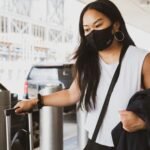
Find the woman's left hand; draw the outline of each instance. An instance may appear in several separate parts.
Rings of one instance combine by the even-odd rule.
[[[123,125],[123,129],[127,131],[128,132],[134,132],[138,130],[145,129],[146,127],[146,125],[144,121],[133,112],[131,111],[121,110],[123,111],[119,111],[121,121]]]

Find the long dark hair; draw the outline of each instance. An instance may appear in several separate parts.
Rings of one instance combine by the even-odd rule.
[[[81,93],[80,101],[78,107],[81,108],[84,106],[84,108],[88,111],[91,109],[95,108],[96,100],[96,95],[97,89],[99,82],[101,73],[100,70],[99,60],[99,56],[97,51],[92,49],[87,43],[85,38],[83,26],[83,17],[85,13],[88,9],[94,9],[102,13],[108,17],[111,21],[112,23],[117,22],[121,23],[120,24],[120,28],[119,30],[123,32],[125,37],[123,41],[122,42],[123,46],[128,45],[134,45],[133,41],[130,37],[128,33],[126,28],[125,23],[119,10],[118,9],[111,1],[107,0],[98,0],[96,1],[91,3],[86,6],[83,10],[80,16],[79,24],[80,42],[79,46],[76,52],[74,57],[76,60],[75,66],[76,70],[76,74],[78,83]]]

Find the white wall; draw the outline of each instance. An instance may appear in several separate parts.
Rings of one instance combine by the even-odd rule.
[[[130,35],[134,41],[135,43],[138,47],[150,50],[150,33],[143,31],[135,27],[128,24],[127,23],[127,28]]]
[[[75,35],[75,37],[79,35],[78,34],[79,28],[78,30],[79,22],[79,18],[82,10],[84,6],[84,4],[76,0],[65,0],[64,16],[65,18],[65,27],[71,28],[73,31]]]

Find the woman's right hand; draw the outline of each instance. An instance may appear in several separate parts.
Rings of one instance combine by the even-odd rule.
[[[14,106],[15,110],[16,113],[19,114],[23,113],[28,112],[31,110],[32,110],[32,108],[36,105],[38,100],[36,99],[27,99],[29,100],[24,100],[20,101]]]

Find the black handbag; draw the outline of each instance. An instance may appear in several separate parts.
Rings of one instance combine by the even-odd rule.
[[[122,61],[124,55],[128,48],[128,46],[124,46],[121,51],[120,57],[119,59],[119,63],[114,74],[111,82],[106,96],[105,101],[104,103],[99,117],[97,123],[93,134],[92,139],[89,139],[87,143],[87,144],[83,150],[99,150],[99,144],[96,143],[96,139],[100,128],[106,113],[110,98],[113,91],[115,85],[118,79],[120,72]]]

